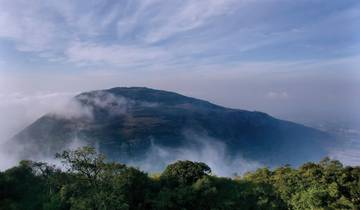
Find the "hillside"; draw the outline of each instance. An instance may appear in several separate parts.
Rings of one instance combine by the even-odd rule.
[[[240,154],[246,159],[258,161],[265,164],[284,164],[288,163],[297,165],[305,161],[318,160],[327,154],[326,148],[335,141],[328,134],[302,125],[274,118],[265,113],[226,108],[212,103],[171,92],[140,87],[127,88],[122,87],[113,89],[86,92],[78,95],[73,99],[80,107],[79,113],[74,114],[74,110],[69,110],[70,115],[51,113],[45,115],[16,135],[11,141],[23,145],[23,153],[24,158],[34,155],[51,155],[74,144],[74,140],[79,141],[83,144],[88,144],[96,147],[112,159],[141,159],[154,144],[163,148],[180,148],[189,145],[201,147],[203,145],[198,141],[220,142],[224,145],[229,156]]]

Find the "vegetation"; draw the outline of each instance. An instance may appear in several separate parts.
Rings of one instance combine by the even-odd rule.
[[[138,169],[121,164],[106,161],[104,156],[97,154],[93,148],[86,147],[73,151],[65,151],[57,156],[65,166],[62,170],[44,163],[28,161],[21,161],[19,165],[0,173],[0,209],[5,210],[25,209],[30,210],[60,210],[64,209],[89,210],[120,210],[161,209],[182,210],[189,209],[193,210],[258,209],[360,209],[360,167],[345,167],[338,161],[327,158],[318,163],[307,163],[296,169],[286,166],[271,170],[265,167],[249,173],[241,177],[229,178],[218,177],[211,175],[211,170],[205,163],[186,161],[180,161],[170,164],[159,176],[149,176]]]

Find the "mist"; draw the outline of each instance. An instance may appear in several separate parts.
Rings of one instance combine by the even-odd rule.
[[[79,95],[75,101],[74,96],[77,93],[40,93],[32,95],[15,94],[9,95],[2,95],[2,102],[0,108],[0,112],[7,115],[1,119],[1,132],[0,167],[1,171],[16,165],[21,160],[21,156],[24,152],[24,145],[17,145],[9,141],[11,137],[40,117],[46,114],[50,114],[59,118],[69,119],[76,118],[87,118],[87,120],[93,120],[93,111],[91,106],[87,105],[81,105],[78,100],[87,101],[98,107],[108,110],[111,115],[116,116],[128,114],[128,109],[137,102],[144,106],[154,107],[159,104],[142,101],[134,101],[120,97],[116,97],[111,94],[99,91],[95,99],[91,98],[86,95]],[[147,172],[153,173],[160,172],[169,164],[177,160],[187,160],[204,162],[211,167],[213,174],[220,176],[232,176],[261,167],[261,163],[243,158],[240,153],[235,156],[229,156],[225,144],[220,141],[201,134],[190,131],[184,131],[184,135],[188,144],[179,148],[170,148],[157,145],[153,142],[151,146],[143,158],[139,160],[123,159],[119,161],[139,168]],[[31,156],[31,160],[38,161],[47,162],[61,167],[60,161],[54,158],[55,154],[38,153]],[[80,147],[87,145],[86,141],[74,136],[62,150],[74,150]],[[100,152],[98,146],[92,145]],[[36,147],[35,145],[29,147]]]
[[[43,115],[47,113],[57,113],[64,116],[71,113],[76,114],[80,113],[84,111],[70,100],[76,93],[66,92],[38,92],[27,94],[16,92],[14,93],[6,93],[0,94],[0,111],[1,115],[0,124],[0,132],[1,136],[0,138],[1,142],[5,141],[25,127]],[[70,109],[66,108],[70,107]]]
[[[47,92],[37,92],[39,93],[29,94],[20,93],[4,94],[0,95],[0,111],[1,115],[0,122],[0,170],[6,169],[15,165],[21,160],[19,157],[22,153],[24,145],[16,145],[9,141],[13,136],[42,116],[49,113],[66,118],[85,116],[91,117],[91,111],[84,107],[71,98],[77,93],[65,92],[59,92],[55,93]],[[38,157],[34,156],[35,160],[53,162],[55,161],[53,157],[43,156]],[[72,144],[68,147],[73,149],[83,145],[85,145],[76,139],[74,139]]]
[[[127,161],[128,164],[138,167],[141,169],[151,173],[160,173],[168,165],[178,160],[188,160],[206,163],[211,169],[213,174],[219,176],[225,176],[229,177],[237,175],[241,175],[249,171],[253,171],[260,167],[263,167],[264,165],[256,161],[243,158],[239,152],[236,156],[230,156],[226,148],[226,145],[220,141],[202,134],[186,131],[186,137],[188,145],[177,148],[170,148],[157,145],[153,142],[150,148],[147,152],[142,160],[133,161],[131,160]]]
[[[69,99],[81,92],[124,86],[141,86],[177,92],[184,95],[206,100],[219,105],[232,108],[265,112],[275,117],[307,125],[341,137],[345,147],[333,149],[331,155],[352,164],[360,164],[359,146],[360,142],[360,36],[359,17],[360,5],[358,1],[251,1],[213,0],[208,2],[183,0],[174,2],[153,0],[141,1],[52,1],[32,1],[0,0],[0,110],[0,144],[2,144],[43,115],[49,113],[65,118],[82,117],[93,118],[90,107],[82,107]],[[212,152],[231,165],[242,161],[239,155],[239,161],[229,160],[218,141],[200,135],[198,140],[206,150],[195,153],[193,146],[174,151],[163,152],[164,148],[154,145],[148,155],[151,160],[154,154],[162,154],[166,162],[184,158],[199,160],[209,159],[213,167],[219,167],[218,161],[208,157]],[[112,102],[123,105],[110,110],[114,114],[124,114],[131,102],[106,96],[105,100],[93,102],[100,106]],[[5,168],[15,164],[18,158],[0,152],[0,168]],[[137,164],[147,169],[147,162]],[[75,145],[83,140],[74,138]],[[9,150],[2,145],[1,150]],[[215,143],[207,145],[208,140]]]
[[[218,79],[218,88],[214,89],[201,82],[195,82],[197,85],[191,89],[179,86],[179,92],[188,95],[206,99],[216,103],[218,100],[220,105],[229,105],[236,108],[265,111],[278,117],[304,123],[320,129],[323,123],[336,121],[333,126],[337,129],[341,129],[345,132],[356,132],[351,138],[344,139],[344,146],[333,150],[329,155],[350,165],[357,165],[360,159],[359,148],[360,142],[356,123],[343,124],[344,119],[348,119],[348,122],[356,121],[358,112],[356,108],[345,108],[349,106],[354,106],[355,100],[342,100],[343,105],[329,107],[324,110],[319,107],[323,105],[316,103],[309,103],[303,107],[291,106],[299,100],[294,98],[293,91],[270,91],[261,98],[261,85],[254,89],[252,99],[241,87],[238,93],[225,94],[225,85]],[[6,142],[14,135],[43,115],[51,113],[63,118],[82,117],[93,118],[91,108],[82,106],[72,99],[76,95],[82,91],[77,88],[73,87],[59,91],[43,91],[15,92],[3,90],[0,96],[0,143]],[[185,159],[207,162],[216,174],[229,176],[235,173],[242,173],[248,170],[253,170],[262,164],[250,160],[246,160],[240,156],[231,158],[227,156],[224,145],[219,141],[200,134],[196,134],[187,137],[202,146],[200,151],[196,145],[189,145],[183,148],[173,149],[164,148],[158,145],[152,145],[145,160],[138,162],[128,162],[144,170],[152,172],[160,171],[166,165],[176,160]],[[116,98],[110,95],[103,95],[101,100],[92,102],[97,106],[108,109],[113,115],[126,114],[128,107],[135,103],[124,98]],[[16,164],[20,159],[14,154],[8,155],[6,147],[2,146],[0,154],[0,169],[6,169]],[[68,147],[72,149],[86,144],[75,136],[73,144]],[[305,98],[309,101],[315,100],[309,98],[315,97],[303,92],[301,97]],[[53,162],[53,156],[37,157],[37,160],[43,159]],[[263,102],[252,106],[250,102],[256,99]],[[177,89],[171,86],[160,83],[156,86],[167,87],[171,89]],[[347,118],[345,112],[351,112],[354,111],[352,118]],[[158,106],[153,103],[142,102],[144,106]],[[292,107],[290,111],[286,107],[281,111],[277,110],[284,104],[288,107]],[[328,108],[340,111],[328,114]],[[225,96],[230,95],[234,96],[230,102]],[[320,110],[311,117],[312,110]],[[213,94],[210,95],[203,91],[206,89]],[[355,94],[348,89],[348,95]],[[12,146],[21,148],[21,144]],[[232,83],[228,80],[227,88]],[[246,86],[250,84],[246,83],[239,85]],[[326,117],[318,117],[322,114]],[[276,86],[272,86],[274,90]],[[305,108],[308,106],[313,108]]]

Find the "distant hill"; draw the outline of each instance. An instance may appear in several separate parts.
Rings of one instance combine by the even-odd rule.
[[[69,108],[70,115],[62,117],[62,114],[52,113],[47,114],[37,120],[15,136],[10,142],[23,145],[22,156],[27,157],[34,155],[46,155],[55,153],[73,144],[76,139],[94,146],[113,159],[141,159],[153,144],[166,148],[177,148],[191,144],[197,144],[196,137],[201,136],[203,141],[209,138],[223,143],[229,156],[233,156],[240,153],[244,158],[258,161],[265,164],[283,164],[287,163],[296,165],[309,160],[318,160],[327,155],[326,148],[334,142],[333,138],[328,134],[318,130],[298,124],[274,118],[265,113],[226,108],[209,102],[181,95],[177,93],[140,87],[120,87],[111,89],[86,92],[78,95],[73,99],[80,107],[77,114]]]

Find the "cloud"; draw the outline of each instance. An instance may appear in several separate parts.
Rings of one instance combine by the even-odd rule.
[[[188,131],[184,132],[188,143],[189,144],[178,148],[172,148],[160,146],[153,143],[142,159],[134,161],[135,160],[126,160],[127,164],[136,166],[143,170],[150,172],[162,172],[167,165],[178,160],[187,160],[203,162],[209,165],[212,170],[212,173],[219,176],[229,176],[240,175],[248,171],[252,171],[264,165],[256,161],[243,158],[239,153],[234,156],[230,156],[228,152],[225,144],[218,140],[204,135]]]
[[[91,117],[88,109],[79,106],[81,105],[70,99],[77,93],[67,92],[40,92],[29,94],[17,92],[18,93],[0,93],[0,111],[1,115],[0,122],[0,170],[5,169],[15,165],[20,161],[20,157],[22,153],[22,145],[12,145],[9,141],[13,136],[40,117],[50,112],[62,117],[69,118],[86,116]],[[75,137],[69,147],[69,148],[73,148],[77,145],[83,145],[80,140],[76,140]],[[37,160],[51,160],[53,157],[40,156]],[[9,150],[14,152],[9,154]]]
[[[69,97],[61,94],[71,94],[80,91],[107,88],[118,86],[145,86],[176,91],[193,96],[206,99],[227,106],[252,110],[261,110],[280,117],[297,121],[304,118],[314,118],[319,114],[321,119],[339,118],[359,120],[360,90],[359,60],[360,47],[359,24],[360,4],[357,0],[343,1],[291,1],[271,0],[267,1],[249,0],[236,1],[232,0],[213,0],[203,1],[181,0],[168,1],[162,0],[124,0],[120,1],[102,0],[62,0],[0,0],[0,90],[5,91],[1,97],[0,112],[6,121],[0,121],[0,134],[8,137],[46,111],[63,102],[51,103]],[[31,90],[39,93],[30,94],[22,92]],[[38,90],[52,90],[46,94]]]
[[[47,92],[32,94],[17,93],[0,95],[0,113],[6,113],[4,117],[0,119],[0,144],[2,144],[0,151],[0,169],[5,169],[16,165],[21,158],[24,148],[28,150],[33,147],[36,152],[36,146],[28,145],[14,145],[10,142],[7,142],[12,136],[44,114],[51,113],[61,118],[71,118],[86,117],[91,120],[94,106],[108,110],[110,114],[117,115],[122,115],[128,113],[131,106],[138,104],[153,107],[160,104],[143,101],[135,101],[119,97],[101,91],[91,93],[96,95],[96,97],[91,97],[87,94],[83,94],[76,97],[81,101],[88,104],[84,106],[75,100],[70,100],[75,93]],[[263,165],[255,161],[245,159],[239,154],[234,156],[230,156],[227,151],[226,145],[219,140],[208,137],[208,136],[187,131],[183,133],[190,144],[179,148],[167,148],[153,143],[146,153],[144,158],[140,160],[125,159],[119,161],[124,161],[131,165],[137,166],[144,170],[151,172],[162,171],[166,165],[177,160],[184,160],[201,161],[207,163],[212,169],[215,174],[221,176],[232,176],[236,173],[241,174],[247,171],[255,169]],[[59,165],[59,162],[54,159],[52,155],[44,153],[35,153],[32,159],[36,161],[45,161]],[[86,142],[75,135],[63,149],[74,149],[86,145]],[[8,153],[10,146],[12,153]]]
[[[121,45],[113,45],[105,46],[91,43],[87,43],[75,42],[69,47],[65,53],[67,57],[69,62],[71,62],[83,65],[102,64],[111,64],[121,66],[137,66],[147,64],[154,62],[160,62],[168,59],[172,57],[170,53],[163,50],[164,49],[153,47],[143,47],[128,45],[129,46]]]
[[[64,33],[63,31],[59,30],[54,19],[54,14],[49,14],[49,11],[41,3],[37,2],[36,3],[29,1],[11,1],[1,0],[0,3],[2,5],[0,8],[0,38],[8,39],[14,42],[17,50],[21,51],[38,52],[49,50],[53,50],[57,48],[59,44],[56,44]],[[47,16],[45,19],[43,15]]]
[[[117,97],[112,94],[102,91],[98,91],[90,95],[88,94],[82,94],[77,97],[77,99],[83,104],[87,104],[82,106],[93,111],[94,108],[98,108],[106,110],[109,114],[115,116],[122,115],[128,113],[129,109],[133,102],[123,97]]]
[[[266,95],[267,98],[272,99],[287,99],[289,97],[288,93],[284,91],[280,92],[276,92],[270,91],[272,92],[268,92]]]
[[[231,12],[236,5],[234,0],[220,0],[198,1],[190,1],[192,0],[166,2],[162,1],[160,8],[159,5],[160,1],[154,0],[156,1],[146,1],[143,5],[139,6],[139,11],[135,11],[136,16],[131,18],[127,24],[134,24],[134,19],[136,19],[138,24],[147,24],[143,39],[147,42],[150,43],[161,41],[180,33],[196,29],[210,23],[211,20],[217,16],[225,15]],[[156,10],[150,14],[152,15],[143,15],[143,12],[149,9]],[[119,31],[121,34],[121,26],[125,25],[121,21],[119,24]]]
[[[344,141],[343,145],[340,146],[336,148],[332,148],[329,155],[332,159],[340,160],[343,164],[347,165],[358,166],[360,162],[360,131],[356,130],[354,130],[353,137]],[[345,132],[349,132],[351,131],[347,131]]]
[[[258,60],[269,59],[285,59],[289,56],[296,59],[309,56],[325,56],[353,53],[359,49],[354,44],[360,42],[356,38],[358,18],[357,13],[360,7],[356,2],[344,3],[330,3],[328,7],[322,8],[322,1],[311,4],[304,2],[279,1],[275,0],[267,1],[253,1],[215,0],[201,1],[183,0],[165,1],[161,0],[87,1],[72,1],[68,0],[60,1],[51,0],[47,1],[37,0],[26,1],[20,0],[0,0],[0,29],[0,40],[10,41],[18,51],[32,53],[44,61],[56,62],[66,64],[69,60],[72,64],[98,67],[98,63],[115,65],[119,67],[136,67],[140,65],[144,68],[154,63],[161,66],[177,67],[181,68],[182,63],[201,65],[204,60],[226,65],[230,62],[252,59]],[[294,56],[290,52],[298,52]]]
[[[4,93],[0,94],[0,112],[2,116],[0,120],[0,143],[5,141],[9,139],[13,135],[21,129],[28,125],[41,116],[49,112],[54,112],[65,113],[64,109],[65,110],[70,107],[76,108],[76,105],[71,103],[69,105],[70,98],[76,93],[66,92],[40,92],[29,94],[18,92],[11,93]]]

